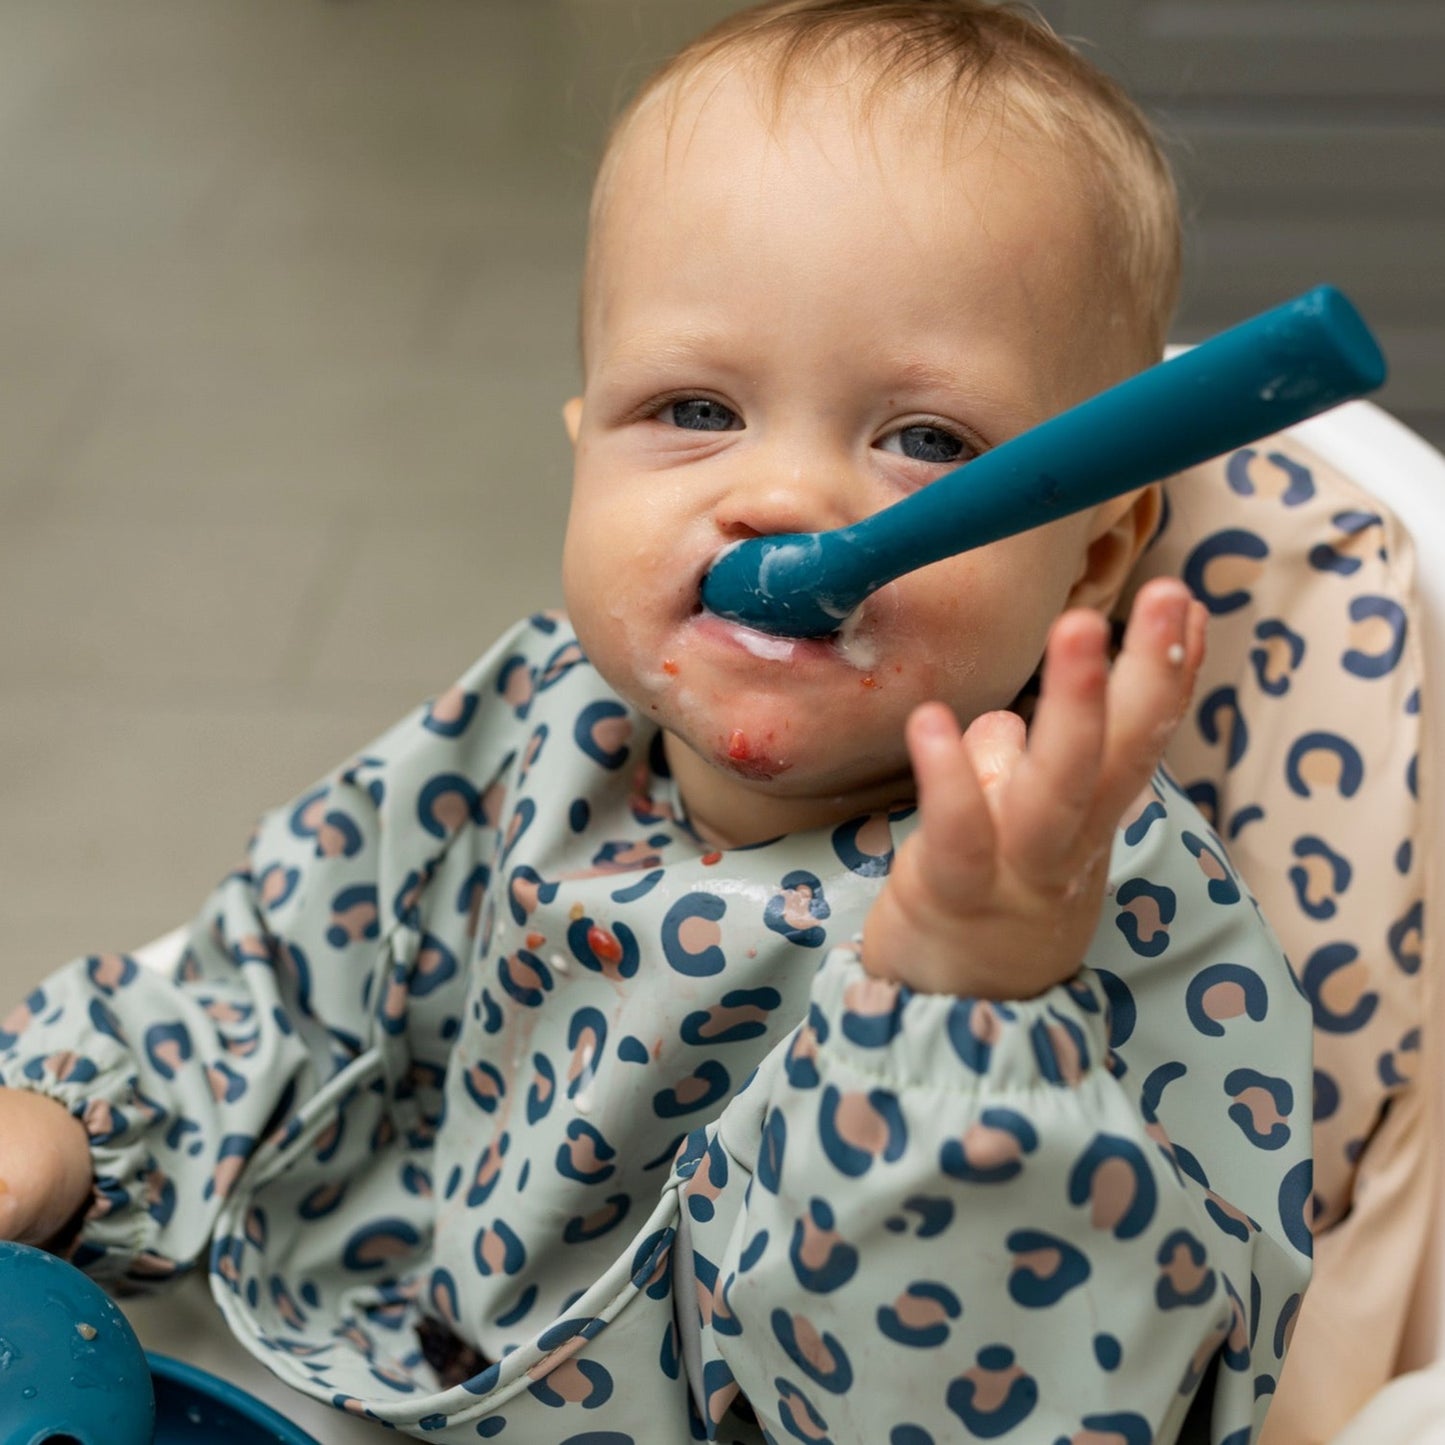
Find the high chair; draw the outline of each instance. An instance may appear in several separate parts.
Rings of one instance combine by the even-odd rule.
[[[1316,1048],[1314,1201],[1315,1269],[1263,1437],[1267,1445],[1324,1445],[1394,1375],[1434,1359],[1442,1338],[1438,1141],[1442,1103],[1437,946],[1425,900],[1441,896],[1445,803],[1427,733],[1445,702],[1445,458],[1377,407],[1356,403],[1169,480],[1165,519],[1119,608],[1122,617],[1137,586],[1154,575],[1181,575],[1210,610],[1208,648],[1191,712],[1168,749],[1168,766],[1211,820],[1290,958],[1314,1011]],[[1337,1445],[1409,1438],[1390,1431],[1339,1438]]]
[[[1287,952],[1315,1011],[1315,1270],[1264,1436],[1266,1445],[1445,1445],[1445,1370],[1409,1376],[1369,1403],[1393,1376],[1433,1361],[1445,1336],[1437,1138],[1445,1110],[1445,1067],[1439,1053],[1438,951],[1424,899],[1442,896],[1445,799],[1425,732],[1445,703],[1445,458],[1377,407],[1355,403],[1168,481],[1165,518],[1119,609],[1148,577],[1182,575],[1210,609],[1209,646],[1191,713],[1168,751],[1170,769],[1210,818]],[[208,1367],[224,1374],[232,1363],[247,1387],[279,1404],[291,1397],[233,1342],[227,1352],[219,1316],[208,1334],[193,1308],[186,1329],[203,1328]],[[127,1307],[148,1346],[180,1352],[164,1333],[166,1315],[142,1302]],[[179,957],[182,931],[140,950],[140,960],[165,969]],[[1397,1424],[1413,1411],[1441,1418],[1439,1436]]]

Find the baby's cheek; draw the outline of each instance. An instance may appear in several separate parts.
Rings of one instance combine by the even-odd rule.
[[[938,608],[930,617],[931,634],[936,640],[933,650],[921,658],[924,684],[935,689],[932,694],[971,716],[1007,706],[1038,667],[1055,614],[1043,590],[1024,583],[1012,588],[978,585],[970,592],[959,594],[958,604]]]
[[[997,667],[989,665],[989,660],[960,649],[956,656],[928,660],[907,668],[899,679],[899,692],[905,692],[908,699],[905,715],[920,703],[938,701],[949,705],[963,727],[982,713],[1006,706],[1018,692],[1012,681],[999,677]],[[1013,670],[1009,669],[1007,677],[1011,679]]]
[[[856,685],[860,696],[860,705],[867,707],[895,705],[900,695],[913,688],[920,669],[900,660],[880,662],[865,669],[859,669]]]
[[[609,621],[595,647],[589,647],[584,636],[584,650],[607,684],[626,702],[643,712],[655,712],[660,698],[675,687],[675,679],[663,672],[658,659],[651,657],[650,649],[620,624]]]

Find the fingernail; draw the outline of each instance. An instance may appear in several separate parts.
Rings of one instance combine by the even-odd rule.
[[[1164,638],[1170,639],[1166,654],[1169,661],[1176,665],[1182,664],[1186,654],[1184,643],[1191,598],[1186,594],[1170,600],[1170,604],[1164,611],[1159,625]]]

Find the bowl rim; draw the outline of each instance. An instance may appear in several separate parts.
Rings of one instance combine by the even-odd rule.
[[[157,1410],[159,1416],[163,1383],[170,1382],[187,1387],[232,1411],[247,1423],[272,1431],[275,1445],[320,1445],[316,1438],[251,1394],[205,1370],[163,1353],[147,1350],[145,1356],[156,1386]],[[274,1445],[269,1438],[264,1445]]]

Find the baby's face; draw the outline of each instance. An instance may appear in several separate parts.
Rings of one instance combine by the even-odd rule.
[[[845,86],[797,95],[775,126],[763,121],[750,80],[737,71],[686,98],[670,127],[655,106],[627,134],[602,226],[587,314],[586,393],[567,408],[576,446],[574,493],[564,555],[566,601],[587,653],[612,686],[665,728],[670,759],[694,816],[723,815],[748,794],[759,809],[758,836],[843,818],[912,794],[902,724],[917,702],[944,699],[963,721],[1011,702],[1038,662],[1050,623],[1071,600],[1091,605],[1088,547],[1094,515],[1082,514],[927,567],[880,589],[832,641],[794,641],[762,635],[700,610],[699,582],[721,549],[757,534],[834,529],[892,504],[968,460],[1127,374],[1092,276],[1095,250],[1086,202],[1061,158],[984,125],[942,151],[936,126],[889,110],[863,123]]]

